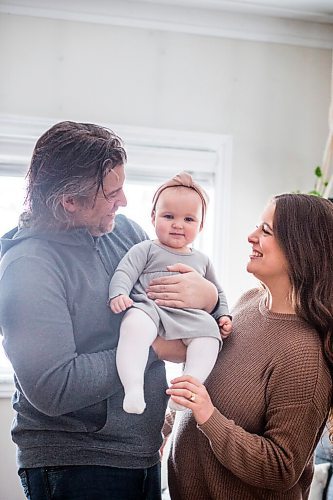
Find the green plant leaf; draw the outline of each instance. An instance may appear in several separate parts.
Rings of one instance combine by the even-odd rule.
[[[321,167],[319,166],[316,167],[314,172],[316,177],[321,178],[323,174],[322,173]]]

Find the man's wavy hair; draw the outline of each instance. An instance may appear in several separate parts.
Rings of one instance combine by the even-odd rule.
[[[34,225],[58,226],[65,227],[70,225],[70,219],[62,204],[63,196],[68,195],[78,200],[83,206],[94,205],[98,191],[103,188],[103,180],[106,174],[113,168],[126,163],[127,158],[122,141],[115,133],[108,129],[94,124],[64,121],[54,125],[39,138],[34,149],[29,170],[27,176],[28,181],[26,201],[30,223]]]

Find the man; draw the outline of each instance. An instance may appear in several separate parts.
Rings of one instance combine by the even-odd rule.
[[[112,315],[107,304],[109,281],[119,261],[132,245],[148,238],[139,226],[122,215],[115,216],[117,209],[127,204],[123,188],[126,153],[119,138],[112,132],[96,125],[61,121],[40,137],[35,146],[28,175],[28,211],[22,219],[20,229],[2,238],[2,257],[0,271],[0,324],[4,338],[4,348],[14,368],[16,389],[12,404],[17,413],[11,435],[17,446],[19,473],[26,496],[32,500],[58,499],[117,500],[160,499],[159,448],[162,442],[161,433],[166,403],[166,383],[163,359],[182,361],[185,355],[182,342],[157,339],[150,352],[145,378],[147,408],[142,415],[127,414],[122,410],[123,390],[116,371],[115,358],[121,315]],[[149,289],[150,296],[160,304],[172,307],[200,307],[211,310],[216,302],[216,289],[189,269],[178,266],[174,269],[185,273],[156,281]],[[197,287],[204,287],[205,305],[199,302]]]

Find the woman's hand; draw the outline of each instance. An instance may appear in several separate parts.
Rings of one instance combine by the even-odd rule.
[[[200,383],[197,379],[188,375],[185,375],[171,380],[171,384],[170,388],[166,390],[166,392],[174,402],[192,410],[194,416],[197,423],[201,425],[207,421],[211,416],[214,410],[214,407],[207,391],[204,385]]]
[[[168,271],[180,273],[155,279],[151,281],[146,291],[149,298],[155,300],[157,305],[162,306],[180,308],[189,308],[202,309],[210,313],[215,308],[218,298],[217,290],[214,284],[200,276],[192,267],[180,263],[167,267]]]
[[[158,336],[157,336],[152,345],[153,348],[159,359],[176,363],[180,363],[186,361],[186,347],[181,340],[166,340]]]

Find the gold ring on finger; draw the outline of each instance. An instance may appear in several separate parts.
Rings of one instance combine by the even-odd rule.
[[[191,402],[195,402],[196,400],[196,394],[192,392],[191,391],[191,395],[189,399]]]

